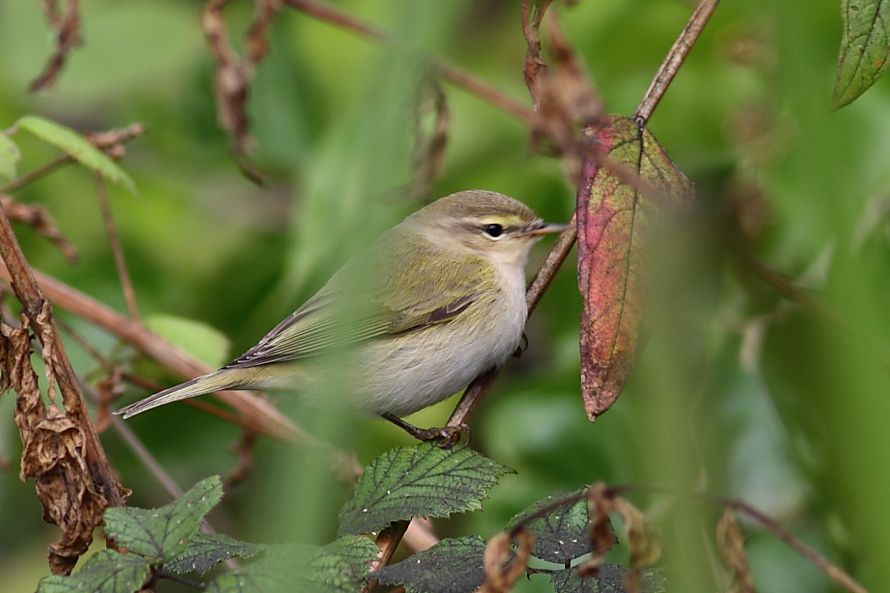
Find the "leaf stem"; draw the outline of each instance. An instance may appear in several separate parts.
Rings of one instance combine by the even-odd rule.
[[[119,237],[117,232],[106,189],[105,182],[101,174],[95,173],[96,192],[101,214],[110,246],[113,254],[116,269],[131,320],[141,323],[135,293]]]
[[[640,126],[644,126],[648,121],[704,28],[718,4],[720,0],[701,0],[693,12],[650,84],[641,102],[635,112],[635,117]]]

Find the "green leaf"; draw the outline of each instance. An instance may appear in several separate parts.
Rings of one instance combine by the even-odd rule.
[[[416,516],[445,517],[453,513],[481,509],[481,501],[502,476],[513,471],[468,448],[460,446],[447,451],[432,443],[422,443],[414,446],[392,449],[374,460],[359,479],[352,497],[341,510],[339,534],[375,532],[398,520],[406,520]]]
[[[54,575],[43,578],[38,585],[37,593],[133,593],[140,590],[149,575],[150,566],[145,559],[135,554],[122,554],[113,550],[102,550],[89,558],[74,576],[64,576]]]
[[[480,587],[484,579],[483,555],[486,543],[478,536],[440,540],[438,544],[425,551],[415,554],[398,563],[384,567],[373,575],[383,585],[403,585],[408,593],[471,593]]]
[[[347,536],[321,548],[301,545],[287,545],[273,546],[258,560],[237,570],[221,575],[208,584],[207,591],[211,593],[353,593],[359,590],[368,577],[368,565],[376,558],[378,550],[375,544],[367,538],[358,536]]]
[[[17,121],[14,126],[27,130],[42,140],[63,150],[85,167],[100,174],[108,180],[122,185],[132,193],[135,193],[135,185],[127,173],[110,158],[91,144],[79,134],[72,129],[38,116],[24,116]]]
[[[217,564],[230,558],[237,557],[244,559],[250,558],[265,550],[266,546],[236,540],[224,534],[207,534],[198,531],[189,541],[185,549],[174,558],[164,563],[164,569],[181,574],[193,572],[204,574]]]
[[[203,363],[212,368],[218,368],[227,362],[230,344],[228,338],[216,329],[204,323],[190,319],[164,314],[154,314],[145,319],[146,327],[166,340],[187,352]]]
[[[0,131],[0,175],[8,179],[12,179],[16,177],[17,169],[16,165],[20,158],[20,152],[17,145],[6,135]]]
[[[886,69],[890,55],[890,0],[842,0],[842,13],[844,25],[840,48],[833,101],[834,108],[840,108],[852,102],[872,86]]]
[[[525,523],[525,527],[535,538],[532,554],[540,559],[562,564],[590,552],[590,530],[587,498],[582,496],[580,500],[555,507],[545,515]],[[526,518],[561,499],[570,497],[570,495],[550,496],[537,502],[526,510],[512,518],[509,524],[510,529]],[[582,489],[574,494],[582,494],[586,489]]]
[[[626,593],[624,579],[629,571],[623,567],[615,565],[603,565],[595,576],[583,579],[578,576],[574,568],[559,571],[551,574],[551,581],[556,593]],[[639,593],[665,593],[665,580],[660,570],[654,569],[644,569],[642,575]]]
[[[185,550],[190,539],[196,532],[203,518],[220,500],[223,494],[221,479],[217,476],[211,476],[196,484],[178,500],[157,509],[145,509],[126,507],[110,507],[104,514],[106,534],[113,538],[117,544],[125,547],[130,551],[145,557],[153,563],[166,561],[177,557]]]

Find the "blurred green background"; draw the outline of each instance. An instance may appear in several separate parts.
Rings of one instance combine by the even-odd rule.
[[[472,446],[518,471],[497,486],[484,511],[436,523],[438,535],[495,534],[513,514],[543,497],[591,482],[666,484],[681,492],[699,488],[754,504],[876,591],[890,584],[890,429],[890,306],[890,83],[885,79],[848,109],[831,113],[830,101],[840,30],[839,2],[739,0],[722,4],[651,121],[651,129],[697,188],[697,208],[655,253],[646,347],[619,403],[594,425],[586,421],[579,398],[577,331],[581,301],[575,284],[573,252],[528,324],[529,350],[510,363],[472,421]],[[213,64],[199,27],[202,2],[83,2],[84,47],[73,50],[56,88],[33,96],[25,91],[50,54],[52,40],[36,2],[0,0],[0,128],[34,112],[87,132],[143,122],[149,132],[129,145],[123,164],[138,184],[137,197],[112,187],[111,200],[143,316],[174,315],[211,325],[232,341],[228,355],[239,354],[317,289],[332,271],[376,234],[422,204],[397,191],[409,184],[414,96],[424,74],[421,63],[285,8],[270,30],[271,53],[257,70],[249,105],[258,166],[268,175],[267,185],[257,188],[239,174],[217,123],[212,87]],[[575,199],[557,161],[531,153],[523,124],[459,89],[445,86],[451,117],[444,168],[427,199],[468,188],[488,188],[521,198],[549,220],[568,219]],[[453,0],[336,1],[337,5],[393,32],[405,42],[460,64],[511,96],[526,102],[518,2]],[[559,6],[560,17],[611,112],[630,114],[695,3],[681,0],[583,0],[571,7]],[[219,530],[254,541],[327,541],[334,534],[337,508],[349,491],[320,465],[282,443],[260,439],[252,471],[211,518]],[[31,264],[123,312],[125,308],[100,217],[90,172],[70,166],[15,194],[20,201],[45,204],[81,257],[74,266],[27,227],[18,232]],[[42,522],[32,486],[17,480],[18,436],[12,421],[13,396],[0,397],[0,456],[12,463],[0,478],[0,591],[31,591],[46,572],[45,550],[56,532]],[[129,425],[182,486],[234,468],[239,429],[179,404],[135,418]],[[718,590],[728,582],[710,544],[718,509],[648,495],[631,498],[664,524],[666,556],[676,590]],[[746,523],[753,571],[760,590],[808,593],[837,590],[817,570],[754,525]],[[410,438],[382,420],[319,415],[280,395],[282,407],[312,433],[354,450],[363,463]],[[163,491],[112,430],[102,439],[136,506],[165,503]],[[751,271],[756,260],[812,291],[822,309],[792,306]],[[132,353],[100,330],[60,313],[103,353],[125,361]],[[25,172],[55,156],[55,150],[19,132]],[[441,425],[456,401],[452,399],[410,418],[420,425]],[[68,351],[83,378],[101,379],[89,355],[72,342]],[[226,12],[233,35],[243,34],[252,4],[240,2]],[[150,362],[136,360],[134,370],[161,383],[177,380]],[[518,584],[523,593],[551,590],[542,576]],[[131,387],[127,402],[146,394]]]

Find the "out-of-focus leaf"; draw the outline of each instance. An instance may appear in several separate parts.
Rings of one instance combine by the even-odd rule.
[[[230,344],[228,338],[216,329],[200,321],[164,314],[155,314],[146,318],[144,322],[147,328],[190,354],[203,363],[212,368],[217,368],[223,365],[227,360]]]
[[[17,145],[6,135],[0,132],[0,175],[8,179],[15,178],[17,171],[17,163],[21,156]]]
[[[590,552],[589,519],[587,498],[583,496],[578,500],[558,506],[543,516],[524,523],[524,528],[534,536],[534,546],[532,554],[538,558],[557,563],[563,563]],[[509,524],[509,528],[546,507],[567,496],[548,496],[512,518]]]
[[[257,561],[233,571],[221,575],[209,584],[207,590],[212,593],[353,593],[359,590],[368,576],[368,566],[377,557],[378,549],[370,539],[358,536],[347,536],[320,548],[300,545],[289,545],[273,546]]]
[[[369,533],[383,528],[395,521],[409,519],[416,516],[445,517],[453,513],[481,509],[481,501],[502,476],[513,471],[466,447],[445,450],[433,443],[422,443],[414,446],[392,449],[374,460],[359,479],[352,497],[341,510],[339,531],[341,535],[351,533]]]
[[[483,553],[485,548],[485,542],[477,536],[441,540],[438,544],[427,550],[413,555],[398,563],[384,567],[373,575],[383,585],[403,585],[408,593],[471,593],[479,588],[484,579]]]
[[[117,543],[132,552],[143,556],[153,562],[163,562],[177,557],[185,550],[190,539],[196,532],[204,516],[221,500],[223,493],[220,476],[211,476],[201,481],[190,489],[179,499],[165,506],[154,509],[144,509],[129,507],[116,507],[108,509],[105,513],[105,531]]]
[[[149,574],[149,563],[137,554],[122,554],[113,550],[102,550],[88,559],[74,576],[55,575],[46,577],[40,581],[37,593],[133,593],[141,589]]]
[[[209,534],[197,532],[189,541],[185,549],[173,559],[164,563],[164,569],[181,574],[193,572],[204,574],[219,563],[233,557],[248,559],[260,553],[265,549],[264,545],[238,541],[226,535],[217,533]]]
[[[842,0],[842,13],[844,25],[840,48],[833,101],[833,107],[839,108],[849,104],[861,95],[876,82],[887,67],[890,56],[890,0]]]
[[[67,127],[38,116],[24,116],[17,121],[15,126],[27,130],[42,140],[63,150],[85,167],[100,174],[108,180],[122,185],[132,193],[135,193],[135,185],[127,173],[110,158],[95,147],[78,133]]]
[[[629,590],[625,586],[625,578],[630,571],[620,566],[614,565],[602,565],[595,576],[582,579],[574,568],[556,572],[551,575],[551,581],[556,593],[625,593]],[[639,593],[663,593],[666,589],[665,579],[658,569],[649,569],[643,571]]]
[[[611,116],[586,133],[606,158],[590,157],[584,163],[577,207],[579,256],[578,282],[584,300],[580,334],[582,395],[588,418],[593,421],[616,401],[637,355],[644,304],[644,281],[641,275],[648,234],[657,216],[669,206],[682,206],[692,201],[692,186],[686,177],[677,169],[653,135],[630,118]]]

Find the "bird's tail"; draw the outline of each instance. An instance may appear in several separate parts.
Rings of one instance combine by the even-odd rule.
[[[227,369],[222,369],[190,380],[154,394],[118,410],[114,411],[114,415],[119,415],[126,419],[159,406],[213,392],[233,389],[243,385],[243,381],[234,373]]]

